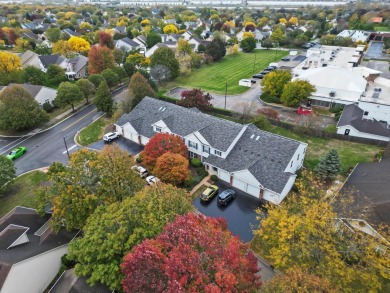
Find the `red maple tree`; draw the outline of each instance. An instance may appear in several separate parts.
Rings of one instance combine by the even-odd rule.
[[[90,51],[88,53],[88,70],[89,74],[98,74],[105,70],[106,69],[111,69],[115,67],[115,61],[113,53],[110,49],[104,46],[103,47],[96,45],[91,47]]]
[[[14,45],[18,37],[16,33],[13,29],[10,29],[8,32],[8,44],[10,45]]]
[[[179,154],[186,158],[188,155],[188,150],[182,139],[178,136],[172,134],[166,133],[157,133],[145,146],[144,150],[142,153],[142,161],[149,170],[153,170],[156,164],[158,158],[164,154],[167,153]]]
[[[252,292],[261,287],[260,276],[257,274],[259,270],[255,256],[248,250],[248,246],[244,244],[228,230],[226,221],[222,219],[209,218],[191,213],[183,216],[178,216],[174,222],[167,225],[163,232],[155,240],[145,240],[134,248],[131,253],[125,256],[121,268],[124,277],[122,284],[125,292],[213,292]]]
[[[207,110],[212,108],[212,105],[210,101],[211,101],[212,97],[209,93],[204,94],[200,89],[194,89],[190,90],[182,91],[181,96],[181,100],[177,103],[180,105],[184,107],[191,108],[195,107],[202,111]]]
[[[174,185],[179,185],[190,179],[189,163],[188,159],[179,154],[169,153],[165,153],[157,159],[155,167],[153,171],[156,176],[166,183],[170,183]]]
[[[99,46],[103,47],[105,46],[109,48],[109,49],[113,49],[114,48],[114,44],[112,36],[108,33],[103,31],[99,31],[101,32],[98,32]]]

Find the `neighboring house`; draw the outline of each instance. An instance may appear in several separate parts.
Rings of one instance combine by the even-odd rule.
[[[116,48],[120,49],[125,52],[127,52],[140,49],[141,47],[142,46],[138,43],[132,40],[127,37],[124,38],[116,41],[115,46]]]
[[[354,104],[350,104],[345,106],[342,113],[337,125],[337,133],[340,134],[366,138],[385,141],[390,141],[390,129],[389,125],[385,122],[380,122],[373,118],[367,119],[368,112],[361,109],[358,105]]]
[[[42,217],[33,209],[18,206],[0,220],[0,293],[16,293],[20,292],[39,293],[44,292],[47,287],[57,274],[61,266],[61,257],[68,252],[68,247],[69,243],[78,233],[62,230],[58,233],[54,233],[50,226],[50,219],[51,215],[46,214]]]
[[[87,68],[88,58],[82,55],[79,55],[75,57],[68,60],[68,64],[65,73],[68,79],[71,80],[83,78],[87,76]]]
[[[65,29],[62,31],[70,37],[74,36],[76,37],[80,37],[81,35],[81,34],[68,28],[66,29]]]
[[[27,31],[22,33],[21,32],[21,37],[26,39],[33,40],[35,42],[39,41],[40,39],[39,35],[34,33],[31,31]]]
[[[21,58],[22,63],[22,67],[24,68],[28,66],[33,66],[40,69],[40,62],[39,55],[34,52],[28,50],[22,54],[20,58]]]
[[[194,46],[194,51],[197,52],[198,52],[199,47],[200,45],[204,45],[206,48],[209,43],[210,45],[210,41],[207,41],[194,36],[194,37],[191,38],[188,42],[189,44]]]
[[[263,39],[267,36],[267,34],[256,29],[255,31],[251,31],[254,36],[254,37],[257,41],[261,41]],[[238,33],[237,32],[236,38],[237,36],[238,41],[242,41],[243,39],[244,33],[247,31],[243,30]]]
[[[174,134],[180,136],[188,147],[190,158],[197,157],[201,159],[209,173],[217,175],[220,179],[229,183],[233,186],[257,198],[266,200],[279,205],[291,189],[295,181],[296,173],[302,166],[307,144],[263,131],[251,124],[243,125],[204,114],[195,108],[190,109],[151,98],[145,97],[131,112],[120,117],[116,123],[116,129],[123,137],[144,146],[157,133],[161,132]]]
[[[171,50],[175,50],[176,48],[176,43],[170,42],[167,42],[163,43],[159,43],[155,45],[151,48],[146,51],[145,56],[145,57],[150,58],[158,48],[167,47],[173,49]]]
[[[166,37],[166,41],[172,42],[176,42],[180,39],[182,35],[180,34],[170,34]]]
[[[365,202],[367,201],[374,206],[374,212],[369,218],[365,219],[371,223],[378,224],[383,223],[390,226],[390,195],[389,191],[390,173],[390,158],[385,155],[383,159],[379,162],[363,163],[359,163],[354,169],[347,179],[342,189],[342,193],[351,193],[355,196],[355,200]]]
[[[367,42],[369,39],[371,33],[369,32],[358,30],[344,30],[341,32],[336,36],[341,37],[352,38],[350,39],[354,42],[359,42],[357,41],[363,42]]]
[[[122,34],[126,34],[126,27],[124,26],[116,26],[118,27],[114,27],[113,30],[117,33]]]
[[[70,269],[63,272],[60,277],[53,286],[47,293],[79,293],[77,292],[84,293],[109,293],[114,291],[109,290],[109,288],[99,283],[92,286],[87,283],[86,277],[79,277],[74,274],[74,269]]]
[[[8,19],[6,17],[0,16],[0,23],[4,23],[8,22]]]
[[[193,37],[193,33],[191,31],[187,31],[181,35],[182,38],[188,41],[189,40]]]
[[[28,84],[18,84],[12,83],[0,90],[0,92],[4,90],[4,89],[8,87],[12,87],[14,85],[18,85],[22,87],[29,92],[36,101],[41,105],[42,105],[46,102],[50,102],[52,104],[53,100],[56,98],[57,92],[56,90],[44,86]]]
[[[45,55],[39,56],[40,64],[40,69],[44,72],[46,73],[49,65],[51,64],[55,64],[61,67],[66,70],[68,65],[68,62],[66,58],[62,56],[57,54],[52,54],[54,55]]]

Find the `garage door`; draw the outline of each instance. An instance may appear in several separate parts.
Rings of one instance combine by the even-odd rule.
[[[256,187],[252,185],[248,184],[247,189],[247,193],[252,195],[256,197],[259,197],[260,192],[260,188],[258,187]]]
[[[143,136],[141,136],[141,141],[142,145],[146,145],[148,143],[149,139]]]
[[[235,187],[245,192],[246,190],[246,185],[248,184],[236,178],[233,178],[233,187]]]
[[[222,180],[226,182],[230,183],[230,176],[228,172],[221,170],[219,170],[219,175],[218,177]]]

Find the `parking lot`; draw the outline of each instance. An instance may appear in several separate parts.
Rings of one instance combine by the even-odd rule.
[[[374,42],[373,40],[369,46],[369,47],[365,56],[367,58],[376,58],[380,59],[383,58],[382,50],[384,45],[383,42]]]
[[[257,229],[259,225],[259,221],[255,219],[257,218],[256,209],[261,207],[259,199],[233,188],[225,182],[220,181],[214,184],[219,187],[219,193],[227,189],[234,189],[236,192],[236,198],[225,207],[217,206],[217,195],[209,203],[204,203],[200,201],[199,197],[196,198],[193,203],[196,208],[204,215],[214,217],[222,217],[227,221],[229,230],[236,236],[239,236],[242,241],[247,242],[251,241],[253,237],[253,229]]]
[[[129,140],[122,137],[110,143],[116,143],[121,149],[126,151],[133,156],[134,156],[140,153],[144,148],[144,147]],[[100,141],[90,144],[88,147],[92,149],[99,150],[103,149],[106,144],[105,144],[103,140],[100,140]]]

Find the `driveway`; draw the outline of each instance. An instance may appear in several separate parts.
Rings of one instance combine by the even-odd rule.
[[[114,143],[118,145],[121,149],[126,151],[133,156],[134,156],[140,153],[144,148],[144,146],[142,146],[122,137],[111,143]],[[105,144],[103,140],[99,141],[91,144],[87,147],[97,150],[102,150],[106,144]]]
[[[384,43],[382,42],[371,41],[370,45],[365,56],[367,58],[375,58],[382,59],[383,57],[382,51]]]
[[[253,233],[253,229],[257,229],[259,225],[259,221],[255,219],[257,215],[255,210],[261,206],[260,201],[254,197],[232,187],[228,184],[220,180],[220,181],[215,184],[220,188],[219,193],[230,188],[235,190],[237,195],[235,199],[229,203],[226,207],[221,207],[217,205],[217,195],[210,202],[206,203],[201,203],[199,197],[195,199],[193,203],[196,208],[204,215],[217,218],[222,217],[227,221],[229,230],[236,236],[239,236],[243,242],[250,242],[254,236]]]

